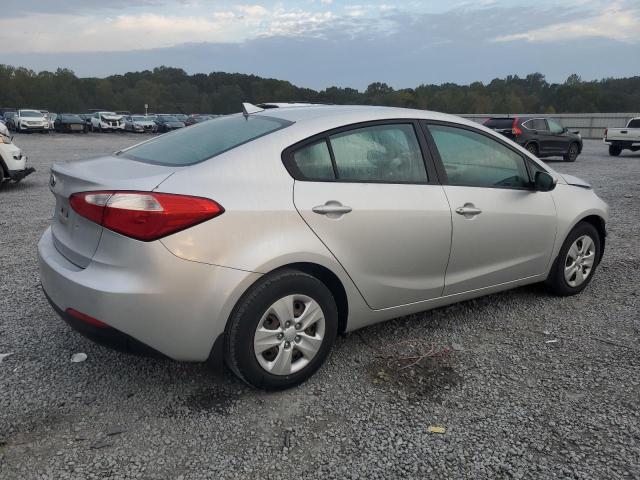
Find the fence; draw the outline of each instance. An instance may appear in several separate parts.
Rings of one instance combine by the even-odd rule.
[[[505,114],[462,114],[458,116],[480,123],[482,123],[487,119],[494,116],[529,117],[537,117],[552,118],[560,122],[562,125],[570,130],[579,130],[583,138],[592,139],[602,139],[605,128],[620,128],[625,127],[629,119],[635,117],[640,117],[640,113],[584,113],[582,114],[513,114],[509,115]]]

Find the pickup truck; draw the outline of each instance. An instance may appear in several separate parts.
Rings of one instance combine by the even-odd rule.
[[[627,149],[632,151],[636,151],[640,150],[640,117],[635,117],[628,122],[625,128],[605,128],[603,141],[609,145],[609,155],[614,156],[618,156],[623,150]]]

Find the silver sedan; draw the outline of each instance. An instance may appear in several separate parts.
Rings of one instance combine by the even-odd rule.
[[[126,351],[145,351],[184,361],[225,362],[241,379],[258,388],[281,389],[297,385],[315,372],[326,359],[337,334],[381,321],[536,282],[544,282],[555,295],[579,294],[591,282],[604,250],[608,207],[583,180],[556,172],[516,144],[482,126],[454,116],[418,110],[352,106],[281,106],[265,110],[245,103],[244,113],[221,117],[147,141],[107,157],[53,166],[49,185],[56,201],[53,221],[38,244],[42,286],[54,309],[75,329],[97,341]]]

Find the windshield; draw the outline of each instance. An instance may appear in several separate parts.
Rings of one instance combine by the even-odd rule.
[[[83,122],[83,121],[78,115],[70,114],[65,114],[61,115],[61,120],[67,122]]]
[[[40,118],[44,116],[41,112],[33,110],[23,110],[19,112],[22,117],[33,118]]]
[[[165,122],[177,122],[180,121],[176,118],[172,116],[163,116],[159,119]]]
[[[100,115],[103,116],[119,116],[114,112],[100,112]]]
[[[276,118],[257,115],[252,115],[246,118],[239,114],[213,119],[170,134],[162,135],[142,144],[135,146],[123,151],[121,155],[134,160],[161,165],[181,166],[190,165],[203,161],[270,133],[289,126],[292,122]]]
[[[147,121],[147,118],[143,116],[133,116],[130,118],[134,121]]]

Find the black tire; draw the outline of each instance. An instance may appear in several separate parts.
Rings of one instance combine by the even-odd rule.
[[[622,148],[618,146],[612,145],[610,145],[609,148],[609,155],[612,156],[616,157],[620,155],[622,152]]]
[[[567,153],[563,156],[563,160],[566,162],[575,162],[579,154],[579,148],[578,144],[574,142],[570,144]]]
[[[585,222],[579,222],[571,231],[566,238],[545,283],[550,292],[556,295],[563,296],[569,296],[577,294],[584,290],[591,281],[596,272],[600,259],[600,251],[601,245],[599,233],[592,224]],[[568,251],[576,240],[583,235],[588,235],[594,243],[595,254],[595,258],[593,266],[589,274],[582,284],[574,287],[568,284],[564,275],[564,269]]]
[[[225,360],[230,369],[241,379],[253,387],[268,390],[280,390],[294,387],[311,377],[325,361],[335,340],[338,328],[338,314],[335,300],[329,289],[318,279],[308,274],[295,270],[281,270],[265,276],[247,291],[234,307],[225,332]],[[319,350],[306,366],[299,371],[288,375],[275,375],[269,372],[260,365],[254,352],[254,337],[258,324],[269,307],[282,298],[293,294],[304,295],[316,301],[323,311],[325,323],[325,335]]]
[[[538,157],[539,151],[537,146],[535,143],[531,143],[526,146],[527,151],[536,157]]]
[[[1,162],[0,164],[0,189],[1,189],[4,182],[5,176],[4,168],[3,167]]]

